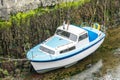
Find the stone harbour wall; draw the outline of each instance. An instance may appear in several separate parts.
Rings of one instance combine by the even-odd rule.
[[[26,11],[33,9],[35,9],[39,7],[53,6],[59,3],[64,2],[77,1],[79,0],[0,0],[0,18],[4,19],[8,19],[11,13],[15,13],[21,11],[21,12]]]

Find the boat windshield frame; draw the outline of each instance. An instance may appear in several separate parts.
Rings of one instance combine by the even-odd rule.
[[[57,29],[55,34],[59,35],[60,36],[64,37],[71,40],[75,42],[77,41],[77,35],[74,34],[60,29]]]
[[[54,55],[55,53],[55,51],[43,46],[40,46],[40,50],[47,53]]]

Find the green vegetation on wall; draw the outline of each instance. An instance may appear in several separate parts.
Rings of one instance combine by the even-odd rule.
[[[19,12],[16,14],[11,14],[11,16],[9,20],[5,21],[0,20],[0,42],[1,46],[0,47],[0,53],[8,54],[12,53],[17,56],[21,55],[21,53],[25,55],[26,51],[25,49],[26,49],[25,45],[28,43],[30,47],[31,47],[40,42],[44,40],[55,33],[53,32],[57,29],[55,28],[59,26],[63,23],[60,20],[64,19],[69,18],[71,24],[80,25],[81,22],[89,21],[93,22],[106,23],[107,25],[116,23],[114,22],[116,17],[116,18],[119,16],[119,4],[115,5],[112,4],[116,4],[116,2],[109,0],[104,0],[100,1],[96,0],[81,0],[77,2],[71,2],[58,4],[54,6],[50,7],[40,8],[33,10],[32,10],[25,12]],[[63,18],[62,19],[60,14],[62,10],[63,10],[62,14]],[[112,14],[117,13],[114,15],[118,15],[118,16],[115,16]],[[16,53],[20,53],[18,55],[14,54]],[[109,19],[112,22],[108,22]],[[23,57],[23,56],[24,55],[20,56]],[[107,4],[109,3],[110,5]],[[114,21],[112,21],[113,19]],[[94,13],[96,14],[93,14]],[[17,47],[19,48],[16,48]]]
[[[16,14],[12,14],[10,18],[8,18],[10,19],[6,21],[0,20],[0,28],[4,28],[11,27],[12,26],[12,22],[14,21],[17,22],[18,27],[19,26],[21,22],[20,23],[21,20],[26,21],[26,19],[31,19],[29,18],[36,15],[40,15],[38,16],[45,14],[45,13],[49,13],[51,11],[56,10],[61,8],[65,8],[76,7],[83,5],[85,3],[91,1],[89,0],[79,0],[81,1],[73,2],[66,2],[56,5],[54,6],[56,7],[51,7],[53,8],[49,7],[41,8],[41,7],[37,9],[28,11],[26,12],[19,12]]]

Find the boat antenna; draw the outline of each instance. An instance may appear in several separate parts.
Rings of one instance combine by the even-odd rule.
[[[70,21],[68,19],[67,24],[67,31],[69,28]]]
[[[63,23],[63,29],[65,29],[65,20]]]
[[[73,0],[72,1],[71,3],[70,1],[69,5],[67,0],[66,3],[66,8],[68,5],[67,16],[66,15],[67,18],[67,31],[69,29],[70,21],[70,10],[72,6],[70,5],[73,3]]]

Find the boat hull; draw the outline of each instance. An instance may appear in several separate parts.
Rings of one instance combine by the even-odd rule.
[[[35,70],[36,71],[38,72],[36,73],[42,73],[52,70],[63,67],[68,67],[68,66],[77,62],[80,60],[81,60],[86,57],[92,53],[101,45],[104,40],[104,38],[102,39],[98,42],[85,50],[77,54],[70,57],[58,60],[46,62],[32,62],[31,60],[31,63],[33,67]]]

